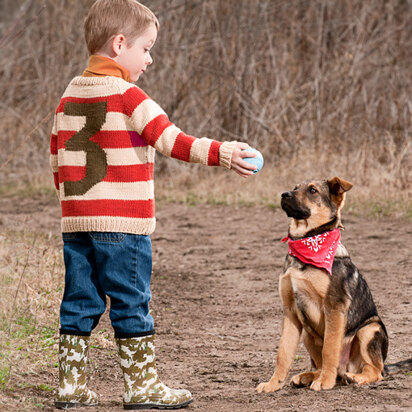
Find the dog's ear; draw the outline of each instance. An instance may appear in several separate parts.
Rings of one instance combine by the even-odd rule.
[[[338,177],[333,177],[333,178],[327,181],[331,195],[335,195],[336,196],[341,195],[345,192],[349,191],[353,186],[353,184],[345,180]]]

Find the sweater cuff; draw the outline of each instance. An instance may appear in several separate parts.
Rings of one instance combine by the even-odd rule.
[[[236,141],[232,141],[230,142],[223,142],[221,146],[220,145],[219,156],[219,165],[229,169],[231,168],[231,163],[233,151],[237,143]]]

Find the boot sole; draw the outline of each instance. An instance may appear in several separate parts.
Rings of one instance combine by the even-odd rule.
[[[80,403],[62,402],[55,402],[55,407],[58,409],[72,409],[76,408],[85,407],[97,406],[99,404],[84,404]]]
[[[142,410],[155,409],[170,410],[183,408],[188,406],[193,400],[194,399],[192,399],[182,403],[174,405],[150,404],[152,403],[142,404],[124,404],[123,407],[126,410]]]

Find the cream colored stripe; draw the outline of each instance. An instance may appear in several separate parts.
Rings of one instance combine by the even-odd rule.
[[[68,116],[63,113],[64,112],[60,112],[55,116],[57,117],[58,129],[61,131],[77,131],[81,130],[84,126],[86,122],[86,117],[84,116]]]
[[[107,164],[111,166],[133,165],[138,164],[142,164],[150,162],[147,153],[147,148],[143,147],[133,147],[135,148],[115,149],[102,149],[105,151],[107,158]],[[58,166],[86,166],[86,151],[69,151],[65,149],[58,149]]]
[[[86,152],[82,151],[68,151],[64,149],[59,149],[58,152],[58,165],[61,166],[85,166],[86,164]]]
[[[79,196],[66,196],[62,195],[61,200],[94,200],[101,199],[124,200],[148,200],[154,198],[154,185],[152,180],[145,182],[100,182],[93,186],[86,194]],[[64,183],[60,183],[60,192],[64,193],[63,189]]]
[[[50,165],[53,172],[58,172],[58,156],[56,155],[50,155]]]
[[[134,128],[140,135],[148,123],[156,117],[165,113],[161,107],[155,102],[149,98],[139,104],[133,112],[131,118]]]
[[[105,153],[106,151],[108,165],[126,165],[143,164],[148,162],[147,155],[147,149],[144,147],[133,147],[135,148],[117,149],[104,149]]]
[[[175,143],[177,137],[181,130],[173,124],[164,129],[164,130],[156,142],[155,145],[156,150],[167,156],[170,156]]]
[[[107,112],[105,122],[100,130],[105,131],[116,130],[133,130],[133,128],[128,120],[127,115],[119,112]],[[60,131],[77,131],[81,130],[84,126],[86,122],[86,116],[72,116],[66,115],[62,112],[57,114],[58,127]]]
[[[138,87],[137,86],[122,79],[117,79],[117,78],[113,80],[116,82],[116,86],[118,87],[121,94],[123,94],[128,90],[132,88],[134,88],[138,89]]]
[[[123,130],[133,130],[128,120],[128,116],[122,113],[118,112],[107,112],[106,115],[106,120],[101,129],[103,131],[118,130],[122,131]]]
[[[208,158],[210,147],[212,143],[212,140],[208,138],[204,137],[205,138],[200,138],[195,140],[192,145],[191,147],[190,156],[190,162],[199,163],[207,165],[208,163]]]

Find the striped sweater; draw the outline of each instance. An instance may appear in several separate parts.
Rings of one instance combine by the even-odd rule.
[[[56,110],[51,138],[51,149],[50,162],[62,210],[62,232],[94,231],[123,232],[137,234],[151,234],[155,228],[154,171],[155,151],[183,161],[230,168],[233,149],[236,142],[220,142],[207,138],[195,138],[184,133],[170,121],[164,111],[138,87],[118,77],[107,76],[103,77],[75,77],[68,86]]]

